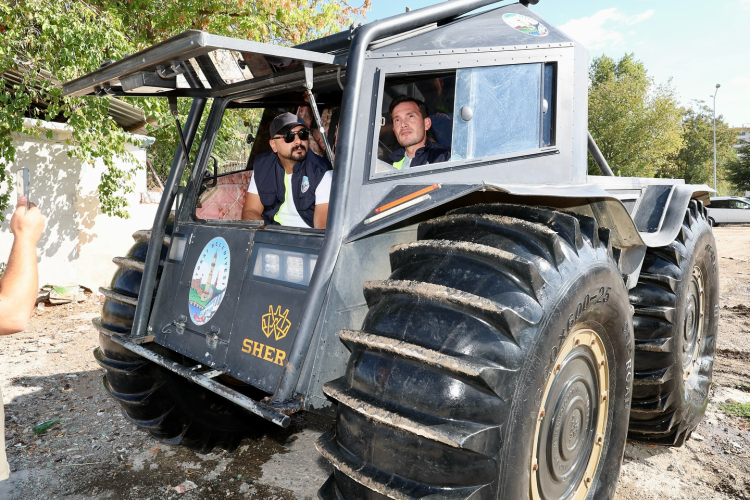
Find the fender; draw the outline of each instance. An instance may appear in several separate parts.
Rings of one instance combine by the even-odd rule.
[[[646,179],[613,177],[601,178],[591,176],[597,183],[573,185],[503,185],[491,183],[475,184],[444,184],[430,193],[425,202],[413,205],[390,216],[373,220],[378,207],[392,205],[410,194],[431,187],[427,185],[402,185],[393,187],[350,232],[345,241],[352,241],[403,222],[416,223],[441,211],[476,203],[505,202],[552,207],[594,217],[601,226],[611,229],[612,245],[621,249],[620,266],[624,275],[637,279],[646,248],[668,245],[677,237],[690,200],[697,199],[699,210],[705,211],[704,203],[713,190],[705,185],[690,185],[666,179]],[[632,206],[629,212],[624,201]]]

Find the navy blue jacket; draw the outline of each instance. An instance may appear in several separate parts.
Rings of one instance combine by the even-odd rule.
[[[433,142],[428,139],[423,147],[417,150],[414,157],[411,162],[410,167],[418,166],[449,161],[451,156],[451,152],[450,148],[439,143]],[[405,156],[405,148],[400,148],[389,155],[394,167],[400,170],[402,162]]]
[[[285,199],[284,169],[278,159],[278,155],[271,150],[256,157],[253,163],[253,175],[264,210],[262,215],[266,225],[278,225],[274,218]],[[314,227],[315,192],[326,171],[332,168],[328,160],[308,151],[307,157],[294,166],[291,180],[295,206],[300,216],[310,227]],[[304,178],[307,179],[307,189],[303,192],[302,188]]]

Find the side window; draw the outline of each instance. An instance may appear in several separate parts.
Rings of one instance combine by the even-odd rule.
[[[414,168],[441,168],[436,163],[476,159],[540,149],[555,145],[556,107],[556,63],[533,63],[462,69],[446,73],[388,75],[385,80],[374,169],[374,174],[398,174]],[[425,133],[426,140],[442,149],[443,155],[432,153],[432,158],[428,163],[423,157],[416,161],[405,158],[405,149],[409,147],[410,134],[400,136],[398,132],[404,127],[396,109],[394,115],[398,123],[395,127],[390,109],[394,100],[407,97],[423,101],[428,122]]]
[[[737,200],[731,200],[730,204],[730,208],[735,209],[742,209],[746,208],[746,204],[744,202]]]
[[[456,89],[456,112],[454,116],[453,154],[455,158],[469,159],[492,156],[514,152],[535,149],[551,144],[553,139],[553,94],[554,66],[541,64],[522,64],[493,67],[475,68],[458,71]]]
[[[709,206],[709,208],[714,208],[718,209],[729,208],[728,202],[725,200],[713,200]]]
[[[394,130],[390,109],[392,103],[395,99],[405,97],[413,98],[424,103],[427,116],[430,120],[430,126],[424,133],[427,141],[449,148],[452,142],[453,128],[453,118],[455,86],[455,72],[444,74],[422,74],[417,77],[401,75],[387,78],[385,83],[383,101],[380,114],[380,127],[378,135],[377,162],[376,172],[394,170],[389,166],[399,159],[395,157],[403,146],[399,142]]]
[[[222,121],[212,153],[218,159],[219,175],[244,169],[258,133],[258,128],[262,115],[263,109],[247,109],[236,108],[225,110]]]

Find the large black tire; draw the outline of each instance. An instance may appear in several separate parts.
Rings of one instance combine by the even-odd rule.
[[[718,326],[719,278],[715,241],[704,206],[694,199],[686,212],[680,232],[675,241],[665,247],[648,249],[637,286],[630,291],[630,300],[634,307],[635,361],[634,392],[631,413],[629,438],[664,445],[682,445],[701,420],[708,403]]]
[[[144,231],[134,234],[136,241],[126,258],[114,259],[118,266],[109,289],[101,290],[105,295],[101,318],[94,319],[94,323],[100,331],[100,346],[94,352],[95,359],[106,371],[103,381],[104,388],[120,405],[126,418],[162,442],[183,445],[198,451],[207,452],[215,446],[233,450],[251,428],[257,428],[260,420],[248,412],[213,393],[173,373],[122,347],[111,340],[112,332],[128,334],[132,326],[148,244],[149,233]],[[166,357],[183,362],[182,357],[155,344],[149,346]],[[159,270],[160,276],[167,249],[166,243],[162,248]],[[171,235],[171,223],[167,231]]]
[[[497,204],[466,207],[420,225],[418,241],[391,249],[391,279],[365,283],[364,292],[370,309],[361,331],[342,331],[340,335],[352,352],[344,377],[325,385],[325,393],[339,401],[335,427],[319,439],[318,449],[334,466],[334,472],[318,494],[325,500],[426,499],[608,499],[614,496],[626,438],[632,380],[632,330],[627,292],[609,246],[609,230],[598,228],[595,220],[552,210]]]

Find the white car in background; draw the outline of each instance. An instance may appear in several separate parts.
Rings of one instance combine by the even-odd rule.
[[[709,199],[711,204],[707,206],[709,219],[709,223],[714,226],[721,224],[744,223],[750,223],[750,199],[742,197],[713,197]]]

